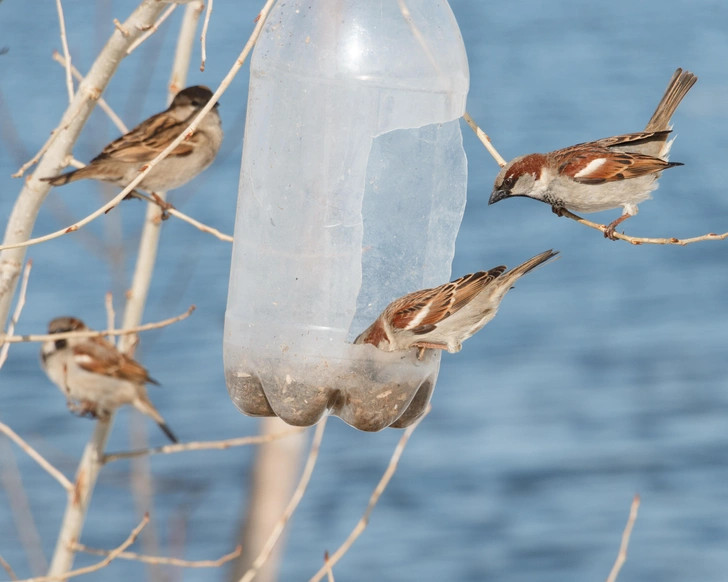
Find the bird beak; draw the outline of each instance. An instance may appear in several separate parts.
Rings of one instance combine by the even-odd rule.
[[[494,189],[490,197],[488,204],[491,205],[505,198],[509,197],[509,193],[505,190],[500,190]]]

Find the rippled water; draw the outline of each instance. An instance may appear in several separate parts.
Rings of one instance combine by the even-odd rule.
[[[513,265],[545,249],[560,248],[562,259],[525,277],[505,301],[497,318],[456,355],[444,355],[431,415],[418,428],[364,535],[335,570],[338,580],[564,581],[605,579],[614,559],[632,496],[640,492],[642,504],[621,580],[723,581],[728,567],[728,385],[727,242],[677,247],[635,246],[603,240],[600,234],[553,215],[547,206],[523,198],[486,207],[496,165],[470,134],[466,133],[470,178],[469,202],[453,269],[455,276],[502,263]],[[505,158],[643,128],[675,67],[692,69],[701,78],[676,114],[673,159],[686,164],[664,174],[659,191],[625,227],[627,234],[685,236],[728,230],[728,197],[724,185],[728,115],[728,6],[723,2],[484,2],[453,0],[452,7],[461,23],[471,67],[470,113],[486,129]],[[222,372],[221,339],[230,248],[172,219],[164,225],[160,261],[144,319],[159,320],[196,303],[196,315],[174,329],[146,334],[139,356],[163,385],[151,397],[183,440],[224,438],[256,432],[257,422],[239,414],[228,400]],[[45,139],[65,106],[64,72],[49,57],[59,45],[54,9],[49,2],[30,12],[26,3],[7,1],[0,4],[2,90],[1,214],[6,217],[21,183],[8,177]],[[19,333],[40,332],[51,317],[72,312],[96,327],[104,324],[103,293],[112,289],[120,300],[131,272],[143,206],[132,201],[79,233],[29,251],[35,266]],[[281,579],[306,580],[321,564],[323,551],[337,548],[360,516],[401,432],[361,433],[332,418],[314,478],[291,526]],[[188,558],[209,558],[228,552],[248,481],[251,450],[154,458],[156,517],[163,542],[184,532]],[[70,475],[93,425],[69,415],[59,394],[39,370],[36,345],[14,346],[0,377],[0,417]],[[222,100],[226,148],[210,170],[172,199],[182,210],[231,233],[247,83],[245,70]],[[160,109],[177,18],[170,29],[122,65],[106,96],[131,124]],[[92,546],[113,547],[132,525],[127,463],[103,472],[83,539]],[[216,85],[246,39],[259,5],[250,1],[216,5],[210,30],[208,71],[191,73],[190,82]],[[125,18],[133,2],[65,3],[70,45],[78,68],[86,71],[115,18]],[[65,498],[59,487],[17,450],[15,456],[47,556],[51,554]],[[101,190],[83,183],[52,191],[35,231],[46,233],[95,208]],[[0,553],[22,575],[29,574],[5,496],[0,495]],[[96,112],[74,152],[85,161],[118,133]],[[95,579],[124,580],[140,575],[135,564],[116,564]],[[121,413],[109,448],[127,448],[130,413]],[[223,572],[185,571],[184,580],[224,580]],[[161,445],[164,436],[143,420],[152,443]],[[7,447],[1,446],[2,469],[10,467]]]

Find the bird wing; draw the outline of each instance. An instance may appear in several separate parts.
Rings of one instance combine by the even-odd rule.
[[[119,161],[137,163],[149,162],[165,149],[190,123],[191,118],[187,118],[181,121],[177,120],[166,111],[155,115],[146,120],[116,140],[107,145],[97,157],[91,161],[94,162],[111,157],[115,160]],[[186,156],[193,152],[193,143],[189,140],[181,142],[169,155]]]
[[[670,132],[672,130],[665,130],[661,131],[649,131],[637,132],[608,137],[597,140],[593,143],[604,147],[608,147],[620,146],[628,144],[636,145],[640,143],[656,140],[665,140]]]
[[[573,151],[564,156],[564,160],[559,167],[560,172],[571,177],[574,181],[584,184],[598,184],[643,176],[655,173],[679,164],[648,155],[614,150],[596,144],[592,147],[583,147],[580,154],[574,155]],[[568,150],[562,150],[565,154]]]
[[[150,383],[158,383],[150,378],[146,369],[137,362],[121,353],[111,344],[102,338],[92,338],[74,347],[73,352],[75,361],[79,367],[89,372],[132,382],[137,384]]]
[[[473,300],[484,288],[506,270],[506,266],[499,266],[488,271],[469,274],[437,288],[423,290],[406,295],[392,305],[390,321],[394,329],[407,330],[417,335],[425,334],[433,330],[438,323],[455,313]]]

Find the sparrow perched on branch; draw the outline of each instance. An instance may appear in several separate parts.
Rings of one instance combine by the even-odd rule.
[[[149,399],[144,383],[158,384],[138,362],[123,354],[112,344],[102,337],[72,338],[43,342],[41,350],[41,364],[50,380],[57,385],[66,396],[69,408],[74,412],[94,418],[107,419],[113,410],[128,403],[142,413],[152,418],[172,442],[179,442]],[[48,334],[90,330],[83,322],[73,317],[58,317],[49,323]]]
[[[124,135],[109,144],[86,166],[80,169],[54,176],[40,179],[56,186],[87,178],[113,183],[123,188],[131,182],[145,166],[174,141],[192,121],[213,95],[209,88],[202,86],[193,86],[184,89],[177,94],[167,109],[147,119]],[[223,137],[217,102],[191,136],[183,141],[163,160],[158,163],[145,177],[138,186],[142,189],[153,192],[172,190],[190,181],[210,165],[218,153]]]
[[[667,139],[671,130],[670,120],[678,105],[697,80],[693,73],[677,68],[662,98],[644,131],[616,136],[576,145],[544,154],[535,153],[515,158],[503,167],[496,178],[489,205],[508,197],[523,196],[543,201],[551,205],[555,213],[560,215],[563,209],[587,213],[622,207],[623,214],[607,226],[604,236],[613,239],[616,227],[626,219],[637,214],[638,204],[651,197],[650,192],[658,187],[657,180],[663,170],[683,164],[667,161],[672,141]]]
[[[451,282],[435,288],[422,290],[408,294],[389,304],[378,318],[361,334],[355,339],[354,344],[371,344],[384,351],[407,350],[414,347],[419,348],[418,357],[422,358],[425,349],[441,349],[452,353],[460,351],[462,342],[469,338],[493,319],[503,298],[512,287],[516,280],[536,267],[556,256],[558,251],[547,250],[509,271],[502,265],[489,270],[466,275]]]

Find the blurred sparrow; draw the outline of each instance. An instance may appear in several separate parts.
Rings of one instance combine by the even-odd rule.
[[[662,170],[683,164],[667,161],[672,141],[667,139],[671,129],[670,120],[677,107],[697,79],[692,73],[677,68],[645,131],[611,137],[576,145],[544,154],[531,154],[515,158],[502,168],[495,181],[489,204],[514,196],[525,196],[548,203],[559,216],[563,210],[588,213],[623,207],[623,214],[607,226],[604,237],[614,239],[615,227],[638,212],[638,204],[651,197],[650,192],[658,187],[657,181]]]
[[[507,266],[498,266],[488,271],[470,274],[438,287],[414,292],[397,299],[386,308],[373,324],[355,339],[354,344],[369,343],[384,351],[408,350],[413,347],[419,348],[418,357],[422,359],[425,349],[441,349],[453,353],[461,350],[461,344],[493,319],[503,298],[518,278],[555,256],[559,251],[547,250],[506,273]]]
[[[113,183],[124,188],[161,152],[187,127],[212,97],[210,89],[204,86],[192,86],[181,91],[176,95],[168,109],[149,118],[127,133],[109,144],[88,165],[83,168],[51,177],[41,178],[54,186],[59,186],[81,179],[88,178]],[[188,182],[209,166],[215,158],[223,139],[223,132],[217,102],[212,110],[205,116],[191,137],[183,141],[163,160],[158,163],[141,182],[137,187],[152,192],[171,190]]]
[[[107,419],[112,411],[125,404],[130,404],[139,411],[155,420],[170,440],[177,443],[176,437],[148,398],[144,383],[158,384],[138,362],[123,354],[113,345],[101,337],[60,339],[43,343],[41,350],[41,364],[50,380],[56,384],[66,396],[69,408],[74,412],[94,418]],[[88,331],[88,327],[80,320],[72,317],[59,317],[49,323],[49,334],[77,331]]]

